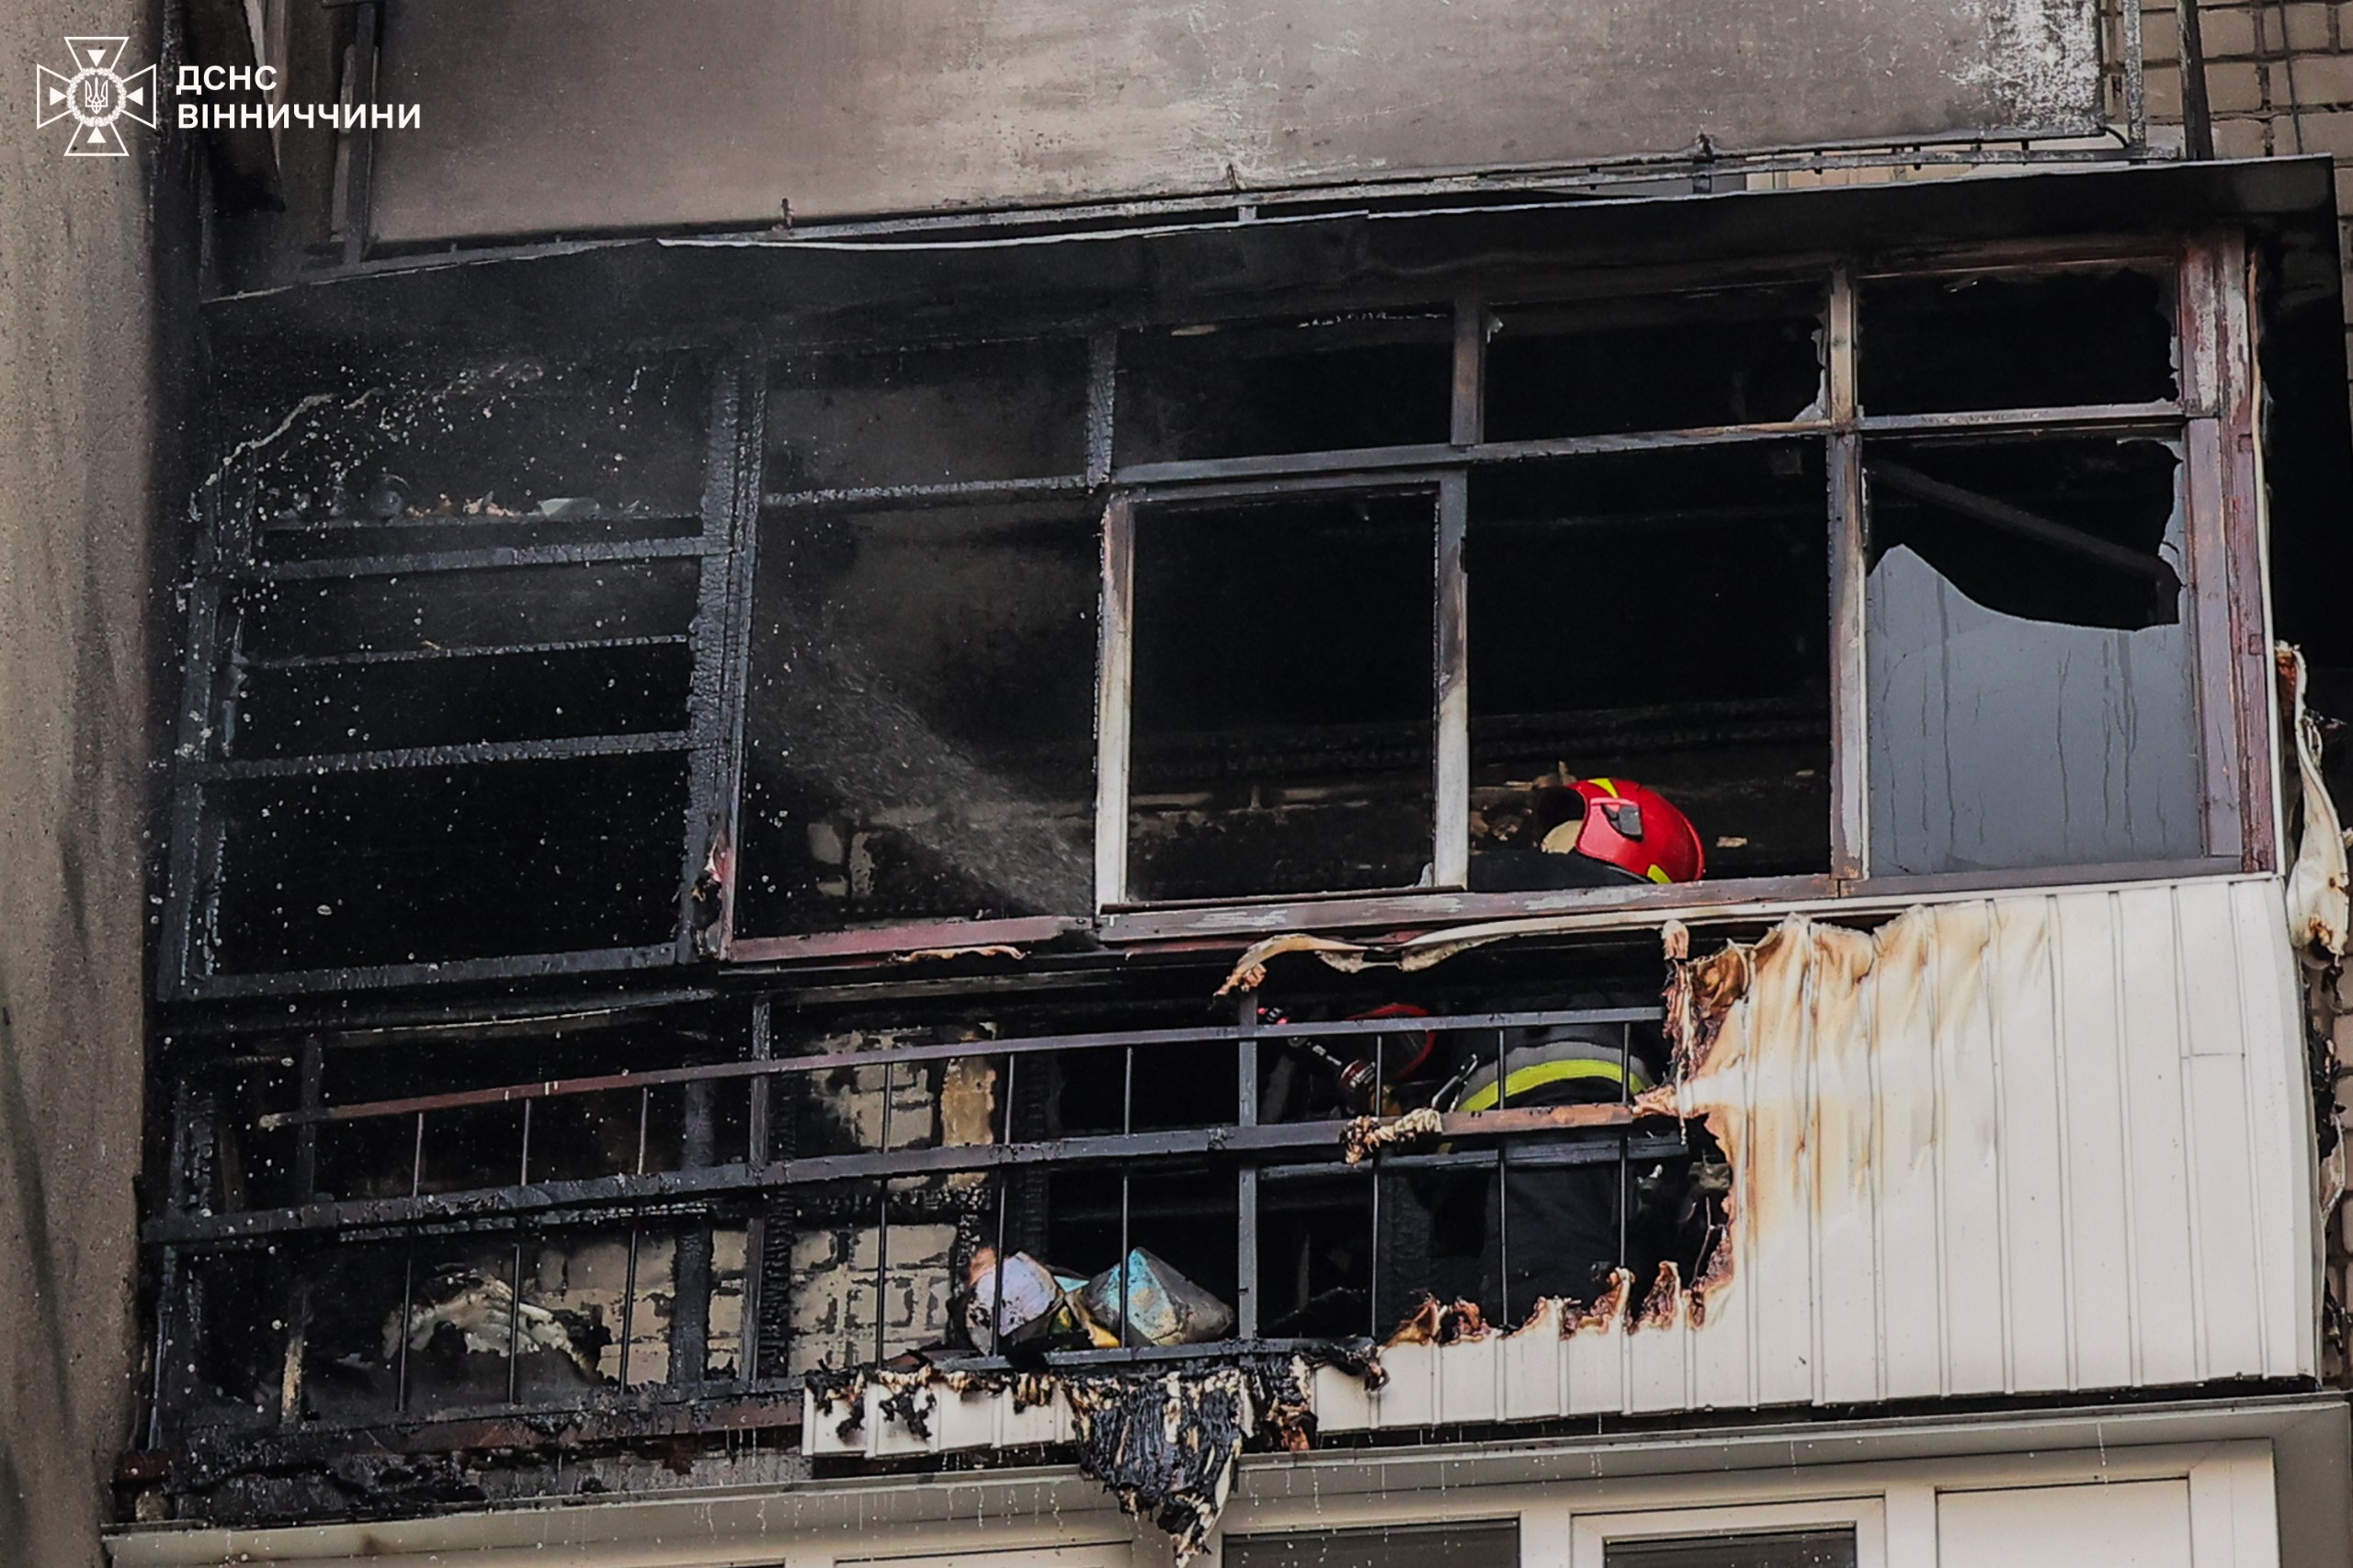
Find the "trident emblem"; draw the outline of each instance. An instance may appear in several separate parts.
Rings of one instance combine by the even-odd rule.
[[[45,126],[70,115],[75,125],[65,156],[127,156],[129,149],[116,122],[126,116],[153,129],[157,124],[155,68],[151,65],[126,77],[115,70],[129,44],[127,38],[66,38],[74,70],[69,77],[42,66],[37,68],[38,125]]]

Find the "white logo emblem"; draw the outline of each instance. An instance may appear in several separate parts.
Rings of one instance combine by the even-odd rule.
[[[74,70],[70,76],[38,66],[38,125],[44,127],[69,115],[75,124],[65,156],[127,156],[128,147],[115,122],[126,116],[153,129],[157,125],[155,69],[153,64],[126,77],[115,70],[127,48],[128,38],[66,38]]]

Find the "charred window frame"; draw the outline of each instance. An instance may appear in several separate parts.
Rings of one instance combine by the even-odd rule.
[[[1408,417],[1374,407],[1325,411],[1269,436],[1210,398],[1164,398],[1141,445],[1121,437],[1121,408],[1152,410],[1139,334],[1189,343],[1164,318],[1049,332],[1029,371],[1058,377],[1057,425],[1006,466],[925,472],[873,466],[845,440],[803,471],[777,460],[774,445],[803,415],[765,403],[795,389],[756,347],[709,357],[697,494],[675,528],[607,540],[520,539],[473,549],[453,534],[403,550],[285,554],[261,514],[251,463],[224,431],[230,459],[198,496],[204,530],[186,590],[189,662],[176,725],[159,992],[200,998],[665,965],[709,956],[756,962],[1050,938],[1089,926],[1112,943],[1338,925],[1800,899],[2265,868],[2275,858],[2248,253],[2228,235],[2181,245],[2046,244],[1818,268],[1682,274],[1582,290],[1528,289],[1300,318],[1340,328],[1365,381],[1385,367],[1429,395]],[[1462,889],[1477,776],[1473,604],[1464,550],[1477,553],[1480,488],[1540,465],[1763,461],[1793,451],[1820,474],[1824,615],[1818,673],[1828,712],[1822,858],[1800,874],[1728,875],[1702,884],[1500,893]],[[2172,442],[2179,450],[2182,617],[2194,662],[2200,821],[2195,854],[1901,876],[1871,864],[1870,468],[1939,443],[2095,439]],[[741,917],[754,864],[762,578],[806,522],[920,532],[926,519],[1050,524],[1097,557],[1092,663],[1077,642],[1057,648],[1056,668],[1092,676],[1092,711],[1057,719],[1071,734],[1092,728],[1092,755],[1056,766],[1092,772],[1092,794],[1057,785],[1057,832],[1075,848],[1071,888],[933,913],[759,926]],[[1389,873],[1331,888],[1171,895],[1138,883],[1128,833],[1137,778],[1137,532],[1209,506],[1313,506],[1405,492],[1432,498],[1427,876]],[[237,915],[232,827],[269,810],[272,842],[301,863],[277,790],[332,824],[341,791],[404,780],[408,815],[432,812],[434,781],[492,780],[528,803],[545,777],[596,760],[647,771],[662,803],[636,827],[645,929],[451,951],[335,956],[322,949],[224,957],[222,926]],[[254,643],[254,595],[337,591],[364,601],[378,584],[490,597],[532,574],[574,569],[670,576],[677,614],[642,636],[590,631],[561,657],[667,659],[684,691],[674,718],[655,725],[629,716],[499,740],[439,736],[241,752],[239,708],[271,653]],[[1890,279],[2052,278],[2123,268],[2170,279],[2172,394],[2127,402],[1878,408],[1858,358],[1858,299]],[[1695,329],[1677,301],[1778,290],[1819,298],[1820,394],[1803,407],[1741,395],[1681,403],[1639,372],[1642,344]],[[1549,435],[1498,365],[1497,312],[1560,312],[1572,332],[1580,308],[1623,339],[1604,398],[1553,391]],[[477,650],[476,665],[556,655],[536,633]],[[958,368],[966,348],[858,349]],[[1701,330],[1750,335],[1755,315],[1701,311]],[[540,893],[523,883],[480,889],[479,907]],[[1278,356],[1250,403],[1287,385]],[[1312,440],[1390,443],[1286,451]],[[1224,456],[1190,457],[1172,431]]]
[[[1105,524],[1096,897],[1110,941],[1348,924],[2006,886],[2265,869],[2273,863],[2261,574],[2248,253],[2227,236],[2178,248],[2035,245],[1830,270],[1824,279],[1822,398],[1793,419],[1552,437],[1488,438],[1493,299],[1455,301],[1449,439],[1379,449],[1126,463],[1114,447]],[[1749,448],[1800,441],[1819,449],[1826,477],[1831,759],[1827,862],[1819,874],[1719,880],[1697,885],[1502,894],[1461,891],[1468,851],[1470,716],[1463,528],[1465,487],[1509,465],[1623,453]],[[2178,454],[2175,551],[2196,773],[2196,823],[2159,855],[2087,855],[2060,863],[1909,872],[1873,854],[1870,638],[1872,492],[1901,483],[1907,443],[2065,440],[2166,443]],[[1129,861],[1135,760],[1133,671],[1140,615],[1135,554],[1139,526],[1159,510],[1419,485],[1438,496],[1431,848],[1425,883],[1365,893],[1219,898],[1200,909],[1140,893]],[[2054,279],[2062,301],[2075,279],[2124,274],[2161,290],[2173,385],[2120,401],[2096,401],[2069,388],[2047,402],[1963,392],[1949,405],[1888,395],[1875,413],[1858,360],[1858,297],[1884,279],[1944,284]],[[1890,472],[1867,478],[1874,456]]]
[[[220,437],[224,457],[192,502],[200,531],[184,593],[188,655],[174,733],[167,882],[155,983],[164,998],[200,998],[646,967],[694,957],[713,890],[698,884],[722,859],[732,781],[742,540],[756,505],[760,384],[746,353],[652,349],[591,364],[525,360],[439,372],[395,369],[383,382],[331,387]],[[354,855],[376,881],[320,858],[323,847]],[[496,821],[465,821],[468,804],[486,802]]]

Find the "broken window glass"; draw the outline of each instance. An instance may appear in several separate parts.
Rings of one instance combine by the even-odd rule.
[[[1080,912],[1091,904],[1095,684],[1100,519],[1090,506],[1036,504],[860,513],[782,508],[766,517],[756,590],[735,929],[739,935],[774,935],[938,917]]]
[[[1087,357],[1084,342],[1040,340],[802,356],[782,362],[771,372],[767,408],[766,486],[784,492],[996,481],[1079,474],[1085,468]]]
[[[1519,1528],[1516,1521],[1408,1525],[1256,1536],[1228,1536],[1222,1544],[1221,1561],[1225,1568],[1516,1568],[1519,1561]]]
[[[1138,901],[1412,887],[1425,880],[1433,849],[1435,498],[1425,492],[1144,507],[1135,517],[1129,893]]]
[[[656,519],[695,518],[701,501],[709,379],[704,368],[685,359],[585,368],[516,359],[468,369],[451,378],[399,372],[373,384],[315,393],[287,407],[259,406],[233,418],[258,532],[274,558],[539,543],[587,542],[611,535],[641,538]]]
[[[1877,415],[2171,400],[2177,395],[2171,274],[2157,270],[2084,270],[2042,273],[1871,278],[1857,287],[1858,392],[1864,414]]]
[[[1823,404],[1823,290],[1819,285],[1733,290],[1659,297],[1498,307],[1491,315],[1486,350],[1485,439],[1503,441],[1789,421],[1817,415]]]
[[[1610,1540],[1604,1550],[1604,1568],[1854,1568],[1858,1562],[1855,1532],[1851,1527],[1751,1534],[1695,1536],[1668,1539]]]
[[[2201,847],[2200,746],[2183,580],[2184,541],[2177,444],[2152,439],[2067,438],[1870,443],[1864,454],[1870,536],[1867,604],[1870,869],[1873,876],[2193,858]]]
[[[437,961],[516,953],[551,953],[665,943],[677,929],[680,868],[678,824],[686,812],[687,759],[682,754],[648,754],[263,777],[211,786],[211,804],[227,842],[210,942],[213,970],[226,973]]]
[[[1534,787],[1540,781],[1585,778],[1634,779],[1660,792],[1698,827],[1710,877],[1824,872],[1827,869],[1831,726],[1828,696],[1828,506],[1821,445],[1796,441],[1625,453],[1479,469],[1472,478],[1466,549],[1472,795],[1472,886],[1502,889],[1639,880],[1578,855],[1544,854]]]
[[[1422,309],[1340,312],[1313,319],[1158,326],[1124,335],[1120,345],[1115,460],[1122,464],[1447,442],[1451,426],[1452,314],[1442,306]]]

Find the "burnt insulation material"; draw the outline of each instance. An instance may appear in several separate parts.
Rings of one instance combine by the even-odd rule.
[[[1314,1426],[1308,1397],[1308,1362],[1302,1357],[1143,1373],[1065,1378],[1063,1387],[1078,1426],[1078,1468],[1108,1486],[1130,1515],[1147,1517],[1173,1538],[1179,1565],[1202,1551],[1229,1494],[1239,1454],[1246,1441],[1261,1432],[1288,1449],[1304,1449],[1312,1444]]]
[[[883,1367],[814,1370],[803,1376],[822,1418],[842,1410],[836,1431],[845,1441],[864,1423],[864,1392],[870,1385],[885,1391],[879,1411],[919,1438],[928,1436],[937,1384],[957,1392],[1009,1392],[1017,1409],[1045,1405],[1059,1392],[1074,1414],[1079,1470],[1109,1488],[1129,1514],[1148,1518],[1174,1538],[1179,1564],[1201,1551],[1230,1492],[1239,1455],[1249,1443],[1302,1452],[1313,1446],[1312,1367],[1335,1365],[1378,1389],[1387,1379],[1370,1340],[1354,1340],[1320,1346],[1306,1354],[1223,1360],[1167,1369],[1080,1373],[1046,1369],[935,1369],[917,1355]]]

